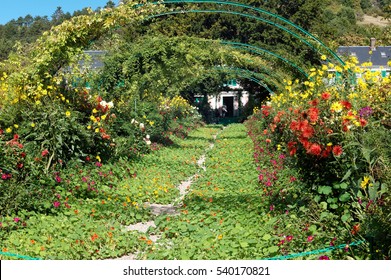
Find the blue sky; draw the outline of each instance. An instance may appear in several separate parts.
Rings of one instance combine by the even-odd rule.
[[[29,14],[33,16],[48,16],[50,20],[52,15],[58,6],[62,7],[63,12],[70,12],[71,14],[76,10],[80,10],[86,7],[90,7],[94,10],[98,7],[103,7],[109,0],[0,0],[0,24],[4,24],[13,19],[16,19],[21,16],[23,17]],[[113,2],[117,4],[119,0],[113,0]]]

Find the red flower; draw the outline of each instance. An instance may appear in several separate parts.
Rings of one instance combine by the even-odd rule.
[[[340,104],[345,108],[348,110],[350,110],[352,107],[351,103],[345,100],[341,101],[340,100]]]
[[[310,236],[308,236],[307,239],[308,242],[312,242],[314,238],[312,235]]]
[[[297,150],[296,146],[297,142],[290,141],[289,143],[288,141],[288,149],[291,156],[295,155],[297,151]]]
[[[330,97],[331,96],[330,93],[326,92],[324,92],[321,94],[321,98],[324,100],[328,100]]]
[[[42,157],[44,157],[48,155],[49,153],[47,149],[46,148],[43,152],[42,150],[41,156],[42,154]]]
[[[319,103],[318,99],[313,99],[315,100],[309,101],[309,104],[312,106],[317,106]]]
[[[328,256],[324,255],[322,256],[321,257],[320,255],[319,260],[330,260],[330,258]]]
[[[361,127],[365,127],[367,124],[368,123],[367,120],[366,120],[362,118],[359,119],[359,120]]]
[[[319,116],[319,109],[314,107],[309,109],[308,109],[307,113],[309,117],[311,122],[316,122],[318,120]]]
[[[293,238],[294,237],[290,235],[286,237],[286,239],[288,242],[292,240]]]
[[[290,125],[290,128],[292,131],[299,130],[299,122],[293,120]]]
[[[311,138],[313,135],[315,131],[313,127],[309,125],[307,125],[307,126],[301,129],[302,132],[302,136],[305,138]]]
[[[307,153],[311,154],[312,155],[319,156],[321,153],[322,149],[320,145],[316,143],[313,143],[307,151]]]
[[[53,202],[53,206],[56,208],[57,208],[62,204],[58,201],[54,201],[56,202]]]
[[[332,151],[335,156],[340,156],[343,152],[343,150],[341,146],[339,145],[337,145],[333,147]]]

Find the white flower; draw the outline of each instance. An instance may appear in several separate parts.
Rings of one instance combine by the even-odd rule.
[[[107,102],[103,100],[100,102],[100,104],[102,107],[106,107],[107,106]]]
[[[142,123],[140,123],[139,127],[140,125],[140,129],[144,129],[144,124]]]
[[[108,108],[113,108],[114,106],[113,102],[111,101],[108,103],[107,104]]]
[[[148,139],[150,139],[150,135],[146,135],[146,139],[150,140]]]
[[[134,124],[135,123],[135,119],[134,118],[131,120],[131,124]]]
[[[147,145],[150,145],[151,143],[150,139],[149,141],[148,139],[146,142]]]

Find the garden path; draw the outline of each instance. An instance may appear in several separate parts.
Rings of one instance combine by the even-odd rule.
[[[154,203],[152,204],[146,203],[145,206],[150,208],[153,215],[157,216],[164,215],[168,215],[172,216],[181,214],[178,210],[183,204],[183,200],[186,195],[190,189],[192,184],[198,177],[201,170],[206,171],[205,161],[206,161],[207,152],[213,149],[215,145],[216,138],[220,132],[213,135],[213,140],[205,151],[200,157],[197,161],[197,164],[200,169],[199,171],[180,183],[177,187],[181,195],[172,203],[168,204],[158,204]],[[156,228],[155,220],[150,220],[150,221],[133,224],[126,226],[127,231],[137,231],[143,233],[147,233],[150,228]],[[131,254],[123,256],[117,259],[124,260],[135,260],[139,254],[139,252],[134,253],[136,254]],[[154,242],[160,239],[160,235],[150,235],[150,239]],[[225,127],[222,128],[225,129]]]

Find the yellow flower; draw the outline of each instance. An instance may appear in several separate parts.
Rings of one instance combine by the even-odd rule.
[[[90,130],[91,129],[91,125],[88,125],[87,128],[88,129]]]
[[[70,111],[66,111],[66,113],[65,113],[67,117],[70,117],[71,113]]]
[[[14,127],[17,129],[20,127],[16,124],[14,124]]]
[[[108,115],[102,115],[101,118],[103,120],[105,120],[107,116]]]
[[[97,158],[96,159],[100,162],[101,162],[101,159],[99,155],[95,157]]]
[[[10,127],[6,129],[6,133],[11,133],[12,132],[12,128]]]
[[[37,101],[35,101],[36,106],[37,105],[41,105],[41,103],[38,99]]]
[[[31,127],[35,128],[34,127],[37,125],[35,123],[31,123]]]
[[[223,235],[221,233],[219,236],[218,234],[218,238],[220,241],[223,237]]]
[[[327,58],[327,56],[326,55],[322,55],[321,58],[321,60],[326,60]]]
[[[96,128],[95,131],[95,133],[99,133],[99,128]]]
[[[339,102],[333,102],[330,108],[333,111],[337,112],[341,112],[343,108],[342,104]]]
[[[333,145],[332,142],[330,142],[326,144],[328,145],[326,146],[332,146]]]
[[[98,110],[94,108],[92,112],[95,114],[98,113]]]
[[[364,176],[364,177],[361,183],[361,188],[364,189],[365,189],[369,182],[370,178],[368,176]]]

